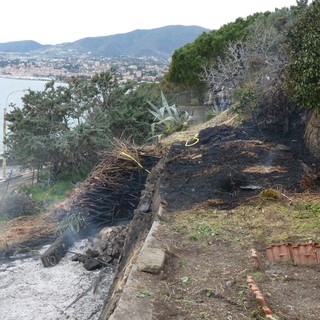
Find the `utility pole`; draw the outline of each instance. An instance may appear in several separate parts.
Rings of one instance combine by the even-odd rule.
[[[4,109],[3,122],[3,150],[2,169],[2,178],[5,182],[6,178],[6,159],[7,145],[5,140],[6,138],[7,128],[6,117],[8,104],[8,100],[11,95],[17,92],[24,92],[28,90],[29,89],[20,89],[13,91],[8,94],[6,100]]]
[[[6,156],[5,154],[7,150],[6,145],[5,139],[6,135],[6,105],[4,109],[3,124],[3,151],[2,168],[2,178],[5,182],[6,178]]]

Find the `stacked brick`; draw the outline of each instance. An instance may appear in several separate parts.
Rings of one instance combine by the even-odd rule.
[[[294,264],[299,265],[312,265],[320,263],[320,243],[306,243],[298,244],[286,243],[284,244],[275,244],[267,247],[266,251],[266,255],[269,261],[274,262],[278,262],[291,260]]]
[[[271,309],[269,308],[263,295],[259,288],[253,279],[252,276],[247,276],[247,282],[250,288],[255,296],[256,299],[260,305],[264,313],[266,318],[272,320],[277,320],[273,316]]]

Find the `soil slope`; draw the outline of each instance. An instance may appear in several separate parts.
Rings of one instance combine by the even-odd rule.
[[[263,131],[253,124],[249,123],[239,127],[224,125],[204,129],[199,132],[199,142],[191,147],[180,141],[172,141],[161,181],[162,188],[161,193],[166,205],[165,218],[154,237],[154,247],[159,246],[168,252],[164,271],[159,275],[141,274],[143,299],[150,299],[154,310],[153,318],[158,320],[181,319],[264,319],[268,312],[271,319],[294,320],[315,320],[319,318],[320,308],[318,297],[320,286],[320,260],[314,265],[296,264],[288,258],[281,262],[268,261],[265,249],[272,244],[292,243],[297,244],[318,242],[320,238],[320,217],[318,171],[315,160],[303,146],[300,130],[294,130],[285,137],[273,132]],[[248,283],[248,277],[252,277],[264,299],[264,309]],[[251,255],[253,249],[258,255],[259,263]],[[320,256],[319,247],[314,254]]]

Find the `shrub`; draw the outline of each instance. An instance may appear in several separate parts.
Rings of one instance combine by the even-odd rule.
[[[319,108],[320,102],[319,94],[320,84],[320,65],[319,52],[320,40],[319,36],[320,30],[320,25],[319,21],[320,17],[320,1],[313,1],[306,9],[303,1],[299,7],[302,9],[297,19],[294,23],[293,27],[288,34],[288,38],[290,55],[291,60],[287,68],[286,79],[285,83],[288,96],[298,105],[314,109]]]
[[[162,107],[158,107],[149,101],[147,101],[150,107],[149,111],[154,117],[154,121],[151,126],[151,130],[153,137],[159,137],[163,134],[170,134],[174,132],[179,131],[186,129],[192,120],[192,116],[186,111],[182,111],[178,109],[175,105],[169,106],[167,100],[162,91],[161,92]]]
[[[86,225],[86,220],[84,216],[79,212],[76,212],[72,213],[68,213],[66,217],[58,224],[57,229],[57,233],[61,234],[67,230],[72,232],[73,233],[79,233],[82,228]]]
[[[12,219],[18,217],[26,215],[31,215],[35,214],[39,212],[39,208],[36,201],[33,200],[28,194],[24,192],[19,192],[21,193],[15,193],[6,197],[2,199],[2,203],[0,209],[0,216],[2,216],[8,219]]]
[[[259,196],[262,198],[267,199],[277,200],[281,198],[280,193],[278,190],[267,188],[269,189],[264,189],[264,190],[260,192]]]
[[[205,113],[205,121],[208,121],[214,118],[221,113],[222,110],[221,110],[219,106],[215,105],[213,106],[212,107],[212,108]]]

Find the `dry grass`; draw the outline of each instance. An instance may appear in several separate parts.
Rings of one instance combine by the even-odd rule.
[[[187,238],[204,240],[209,239],[218,235],[225,240],[235,240],[240,243],[245,242],[255,243],[260,242],[266,244],[277,242],[284,242],[296,239],[303,241],[307,241],[311,240],[318,242],[320,241],[320,206],[316,195],[313,199],[306,193],[306,200],[300,195],[286,195],[277,191],[279,198],[272,198],[256,197],[231,210],[221,210],[214,208],[210,200],[203,204],[196,206],[192,210],[175,212],[172,228],[181,233]]]
[[[38,215],[30,216],[25,216],[17,218],[7,221],[0,221],[0,250],[23,243],[23,242],[33,240],[35,241],[44,237],[47,237],[54,234],[57,221],[55,217],[50,213],[46,213]]]
[[[169,146],[175,141],[190,141],[192,144],[192,139],[202,130],[206,128],[224,124],[229,125],[235,125],[239,120],[239,116],[232,114],[232,110],[226,110],[214,118],[208,121],[203,123],[193,124],[185,131],[176,132],[167,137],[163,138],[160,143],[164,147]]]

